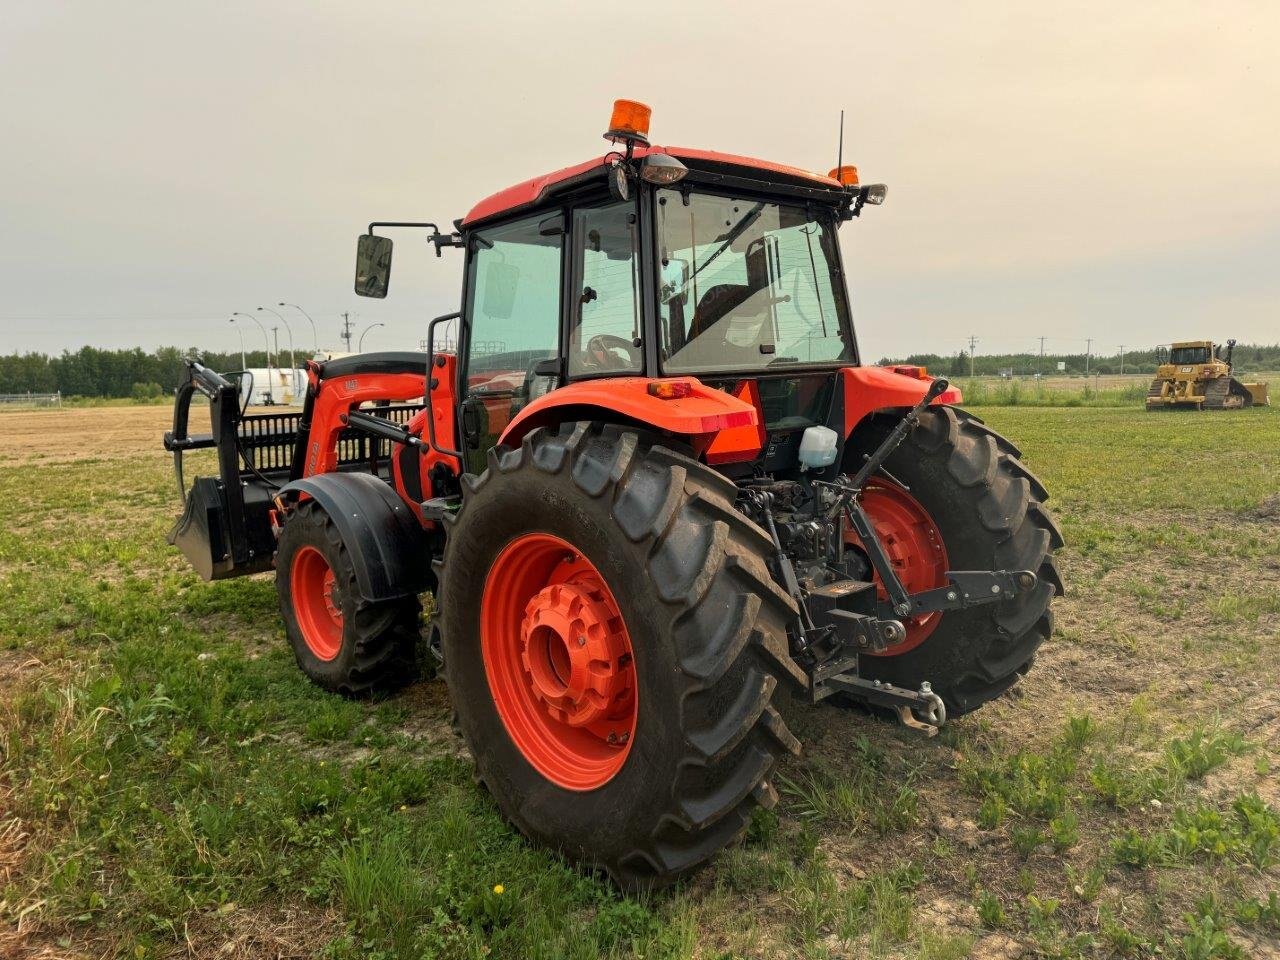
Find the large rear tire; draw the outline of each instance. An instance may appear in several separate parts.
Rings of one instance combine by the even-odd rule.
[[[373,603],[361,597],[353,562],[333,521],[317,503],[310,499],[297,507],[285,522],[279,538],[276,562],[276,587],[286,633],[300,668],[313,682],[327,690],[354,697],[400,686],[416,678],[416,654],[421,606],[415,595]]]
[[[918,576],[940,577],[936,553],[945,556],[944,567],[955,570],[1032,570],[1039,576],[1035,587],[1005,602],[938,614],[907,623],[908,639],[882,655],[861,657],[860,674],[916,690],[926,680],[945,702],[950,717],[971,712],[1004,692],[1029,670],[1037,650],[1053,631],[1052,597],[1062,594],[1062,582],[1051,552],[1063,544],[1059,529],[1043,505],[1048,495],[1042,483],[1021,463],[1019,450],[972,415],[951,407],[931,407],[886,464],[887,473],[907,487],[877,479],[884,500],[914,523],[897,520],[886,507],[870,501],[866,506],[874,524],[901,528],[902,564]],[[888,419],[868,424],[854,436],[853,455],[873,448],[892,425]],[[913,591],[946,584],[945,579],[913,584]],[[930,554],[922,560],[911,556],[912,551]]]
[[[774,584],[764,561],[771,544],[764,532],[732,507],[737,489],[713,470],[638,433],[611,426],[578,424],[530,433],[519,449],[491,453],[484,474],[464,478],[463,505],[448,528],[440,595],[445,672],[461,733],[500,811],[524,834],[582,864],[602,868],[626,890],[665,884],[702,863],[745,830],[754,809],[777,802],[771,780],[777,756],[799,746],[770,702],[780,680],[804,680],[788,653],[786,625],[796,614],[792,600]]]

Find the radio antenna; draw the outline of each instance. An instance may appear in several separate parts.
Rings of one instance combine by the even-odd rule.
[[[838,150],[837,171],[842,166],[843,144],[843,124],[844,112],[843,108],[840,112],[839,127],[839,143]]]

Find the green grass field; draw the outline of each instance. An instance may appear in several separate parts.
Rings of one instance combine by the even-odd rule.
[[[202,584],[163,541],[177,507],[168,461],[158,446],[165,410],[50,411],[0,423],[0,957],[702,957],[1173,957],[1191,959],[1280,956],[1280,407],[1227,414],[1153,414],[1131,407],[974,409],[1015,441],[1049,489],[1068,544],[1060,557],[1069,595],[1058,603],[1058,630],[1015,693],[926,740],[882,720],[831,706],[783,705],[805,755],[782,766],[778,809],[757,817],[746,839],[680,888],[633,900],[524,842],[501,822],[449,728],[447,691],[431,678],[384,701],[349,702],[308,685],[286,648],[270,577]],[[139,423],[106,444],[100,424],[125,413]]]

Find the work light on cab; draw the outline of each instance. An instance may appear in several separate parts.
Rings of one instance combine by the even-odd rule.
[[[866,203],[874,205],[880,205],[884,203],[887,195],[887,185],[882,183],[871,184],[861,188],[862,200]]]
[[[670,185],[683,179],[688,172],[687,167],[677,159],[666,154],[653,153],[644,158],[640,171],[641,178],[647,182],[659,185]]]

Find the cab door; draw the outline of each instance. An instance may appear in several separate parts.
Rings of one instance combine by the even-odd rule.
[[[476,231],[471,238],[463,329],[466,333],[459,386],[466,470],[477,474],[485,469],[487,454],[508,423],[527,403],[556,386],[556,359],[559,353],[564,251],[564,216],[543,214]]]
[[[640,244],[637,205],[633,200],[581,206],[573,211],[573,256],[566,342],[566,369],[569,379],[639,374],[643,368],[643,352],[639,257]]]

